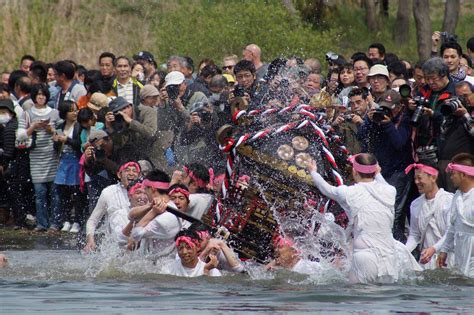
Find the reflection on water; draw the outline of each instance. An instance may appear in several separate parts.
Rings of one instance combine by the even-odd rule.
[[[265,274],[258,265],[250,267],[250,275],[229,275],[222,278],[200,278],[186,279],[158,274],[160,262],[156,265],[144,260],[138,260],[124,256],[106,262],[100,254],[83,258],[77,251],[32,250],[28,251],[7,251],[10,266],[0,270],[0,314],[46,313],[51,314],[80,313],[88,312],[148,314],[152,312],[202,313],[217,312],[262,312],[266,313],[307,312],[325,314],[329,312],[345,314],[349,312],[364,313],[385,313],[389,311],[417,313],[421,312],[462,313],[469,314],[474,308],[474,280],[463,278],[441,271],[424,272],[415,282],[398,285],[350,285],[332,275],[316,279],[287,272]]]

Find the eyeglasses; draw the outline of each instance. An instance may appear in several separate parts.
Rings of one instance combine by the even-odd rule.
[[[360,68],[354,68],[352,69],[356,72],[360,72],[370,69],[366,67],[362,67]]]
[[[234,68],[234,65],[230,65],[228,66],[223,66],[222,69],[225,70],[230,70]]]

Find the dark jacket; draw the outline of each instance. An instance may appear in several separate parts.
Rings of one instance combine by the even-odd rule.
[[[11,120],[4,126],[0,125],[0,148],[3,152],[0,152],[0,166],[3,166],[5,170],[11,161],[15,159],[17,151],[15,147],[16,133],[17,128],[18,130],[18,121],[14,115]]]
[[[394,173],[405,169],[409,164],[413,163],[411,144],[410,137],[411,132],[410,125],[410,118],[406,111],[403,110],[397,117],[392,118],[392,121],[383,125],[376,124],[371,121],[367,117],[358,132],[357,137],[362,144],[362,152],[366,152],[373,153],[376,157],[382,170],[382,174],[385,178],[389,178]]]
[[[438,141],[439,139],[441,126],[444,120],[444,116],[440,113],[440,107],[444,100],[448,99],[453,95],[455,95],[455,84],[450,80],[446,87],[439,91],[432,91],[428,84],[421,88],[420,88],[417,96],[421,96],[428,100],[429,106],[434,112],[432,118],[425,115],[420,116],[420,123],[417,129],[416,137],[414,143],[415,149],[421,146],[438,145]],[[413,114],[410,110],[410,115]]]

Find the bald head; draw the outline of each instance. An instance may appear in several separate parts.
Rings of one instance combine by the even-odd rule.
[[[260,63],[261,59],[261,50],[258,46],[254,44],[249,44],[251,45],[246,46],[244,50],[243,51],[243,59],[246,60],[253,62],[255,65]]]

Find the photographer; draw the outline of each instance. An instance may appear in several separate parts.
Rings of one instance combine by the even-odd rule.
[[[118,97],[109,103],[109,110],[105,117],[105,122],[106,130],[113,139],[114,147],[114,154],[117,161],[121,161],[127,159],[139,160],[147,157],[144,149],[148,147],[151,140],[154,139],[157,129],[157,124],[155,111],[150,107],[141,105],[134,109],[132,104],[122,97]]]
[[[397,191],[395,205],[394,238],[403,242],[407,239],[404,234],[404,230],[408,198],[411,186],[411,178],[406,175],[404,171],[407,166],[413,162],[411,154],[410,129],[410,118],[403,106],[400,103],[401,99],[400,94],[392,90],[388,90],[380,99],[379,108],[370,110],[364,122],[360,127],[357,136],[360,141],[368,141],[363,144],[362,152],[374,153],[382,169],[382,174],[389,184],[395,187]]]
[[[209,101],[214,112],[216,112],[218,119],[217,125],[221,126],[231,121],[232,116],[229,101],[228,103],[229,94],[230,90],[229,83],[226,78],[222,75],[218,74],[213,77],[210,82],[209,87],[212,94],[209,98]]]
[[[452,182],[448,178],[445,169],[450,160],[456,155],[460,153],[465,153],[474,154],[474,120],[472,116],[473,113],[474,97],[469,83],[463,81],[456,83],[456,93],[458,97],[451,98],[445,101],[440,107],[440,112],[446,117],[441,126],[441,132],[439,142],[439,154],[440,180],[441,185],[449,191],[454,192],[454,187]]]
[[[221,155],[215,141],[215,135],[217,123],[217,116],[213,108],[210,104],[202,102],[197,102],[191,105],[189,112],[191,118],[182,132],[180,138],[180,143],[183,147],[184,151],[182,162],[184,164],[188,164],[192,162],[200,163],[208,167],[214,166],[221,159]]]
[[[254,104],[254,107],[259,107],[261,98],[262,98],[266,91],[263,83],[257,82],[256,77],[256,72],[254,64],[252,62],[245,60],[241,60],[235,65],[234,69],[234,73],[236,77],[237,83],[234,92],[229,95],[229,103],[235,103],[236,99],[240,98],[244,100],[249,104]]]
[[[101,130],[92,129],[89,135],[87,144],[85,145],[84,156],[84,162],[83,162],[85,174],[85,181],[87,185],[87,189],[89,202],[89,209],[91,212],[94,208],[102,190],[106,187],[115,183],[116,182],[115,171],[117,167],[116,162],[112,159],[113,153],[113,143],[110,137],[105,131]]]
[[[357,88],[353,88],[348,95],[349,99],[350,111],[341,114],[334,120],[333,125],[341,134],[346,145],[351,154],[357,154],[361,152],[362,148],[362,144],[357,137],[359,127],[363,124],[368,112],[368,95],[363,89]]]
[[[440,128],[444,118],[439,109],[444,100],[448,99],[455,93],[454,89],[454,85],[449,78],[449,71],[448,67],[441,58],[437,57],[430,59],[424,63],[422,68],[426,84],[425,86],[419,88],[418,97],[423,98],[421,103],[417,104],[409,100],[408,107],[412,116],[412,121],[414,121],[413,115],[417,112],[416,109],[422,107],[421,115],[415,126],[414,147],[416,154],[419,160],[431,160],[435,162],[438,160],[436,149],[438,143],[440,132]]]

